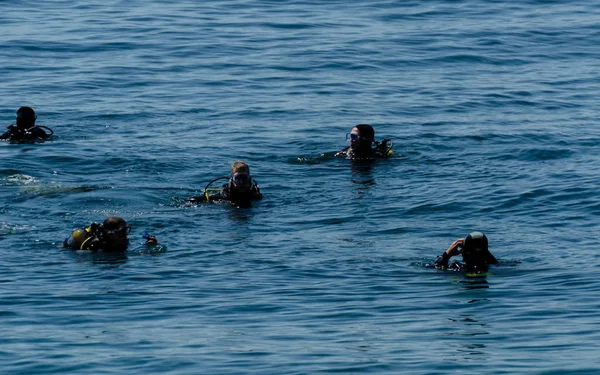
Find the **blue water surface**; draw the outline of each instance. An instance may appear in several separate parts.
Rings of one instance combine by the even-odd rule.
[[[17,1],[0,1],[0,120],[7,126],[14,122],[16,109],[27,104],[36,110],[39,123],[55,130],[54,139],[38,144],[0,143],[0,372],[8,374],[313,374],[340,373],[417,374],[598,374],[600,370],[600,327],[598,231],[600,226],[598,126],[600,1],[357,0],[203,1]],[[266,198],[247,209],[224,204],[190,205],[183,201],[201,191],[209,180],[228,174],[230,164],[238,158],[247,161]],[[115,214],[132,224],[131,249],[126,255],[94,254],[63,249],[62,241],[74,229]],[[483,278],[426,267],[454,241],[474,230],[486,232],[492,253],[502,262]],[[363,164],[329,156],[346,145],[344,134],[360,122],[374,125],[377,139],[393,139],[395,157]],[[157,236],[162,246],[153,250],[139,246],[146,231]]]

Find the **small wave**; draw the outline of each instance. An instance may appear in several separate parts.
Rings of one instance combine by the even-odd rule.
[[[538,161],[546,161],[553,160],[566,159],[574,155],[574,151],[567,149],[559,149],[553,148],[543,149],[538,148],[532,149],[522,150],[519,152],[510,151],[493,157],[490,159],[509,160]]]
[[[35,229],[35,227],[31,226],[12,224],[13,223],[0,222],[0,235],[16,234],[18,233],[27,232],[31,230]]]
[[[27,186],[22,188],[21,192],[28,195],[37,196],[48,196],[62,194],[75,194],[84,193],[104,189],[108,189],[109,187],[80,186],[79,186],[58,185],[54,186]]]
[[[22,174],[15,174],[6,177],[6,181],[11,185],[28,185],[30,184],[39,182],[39,180],[34,177],[28,175]]]
[[[310,165],[315,164],[319,164],[325,161],[335,159],[335,152],[329,152],[325,153],[321,153],[320,155],[310,156],[302,156],[294,158],[289,158],[287,163],[294,164],[306,164]]]

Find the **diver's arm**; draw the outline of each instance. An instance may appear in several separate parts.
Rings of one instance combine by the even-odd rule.
[[[252,199],[255,200],[262,200],[263,196],[257,183],[253,179],[252,194]]]
[[[349,147],[346,147],[335,154],[334,157],[345,156],[349,155],[348,154]]]
[[[166,250],[166,246],[158,241],[157,237],[145,232],[141,237],[142,241],[136,241],[130,239],[128,248],[127,249],[128,252],[151,253],[163,252]]]
[[[227,199],[225,198],[224,198],[222,193],[210,193],[212,194],[198,196],[190,197],[187,201],[187,202],[194,203],[199,203],[203,202],[220,200]]]
[[[31,136],[36,139],[41,140],[49,138],[49,136],[42,128],[38,127],[33,127],[31,130]]]
[[[462,247],[464,244],[464,239],[456,239],[450,246],[443,254],[436,259],[435,265],[442,267],[447,267],[449,259],[453,256],[461,254],[459,247]]]
[[[3,133],[0,137],[1,140],[11,140],[16,133],[18,133],[18,128],[14,125],[10,125],[7,127],[7,131]]]
[[[450,257],[445,251],[442,255],[438,256],[434,264],[435,267],[439,269],[447,269]]]
[[[187,199],[187,202],[193,203],[206,202],[207,200],[205,195],[201,195],[203,196],[194,196]]]
[[[74,241],[72,236],[69,237],[64,239],[66,240],[63,241],[63,247],[66,248],[73,248],[73,245]]]

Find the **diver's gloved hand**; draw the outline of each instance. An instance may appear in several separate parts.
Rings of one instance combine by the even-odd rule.
[[[148,234],[149,233],[143,233],[145,234],[141,237],[146,240],[146,244],[149,245],[157,245],[158,243],[158,241],[156,237]]]
[[[191,197],[186,201],[192,203],[206,202],[206,196],[202,195],[204,196],[199,196]]]

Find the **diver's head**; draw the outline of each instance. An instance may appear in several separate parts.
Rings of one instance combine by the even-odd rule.
[[[231,169],[231,175],[230,180],[231,184],[231,188],[238,192],[243,193],[250,191],[252,184],[252,180],[248,164],[243,161],[239,160],[232,164]]]
[[[488,238],[481,232],[473,232],[465,237],[463,246],[462,247],[462,254],[463,260],[467,265],[480,266],[497,263],[497,261],[493,255],[489,252],[488,245]]]
[[[18,128],[27,129],[35,126],[35,122],[37,118],[34,111],[31,107],[24,106],[18,109],[16,117],[16,124]]]
[[[120,251],[126,251],[129,241],[127,236],[130,230],[130,226],[126,222],[125,220],[119,217],[113,216],[107,218],[103,223],[103,241],[108,249],[105,250]]]
[[[375,132],[372,126],[367,124],[360,124],[352,128],[351,133],[348,134],[347,137],[350,143],[350,148],[355,151],[371,150],[371,146],[374,139]]]

